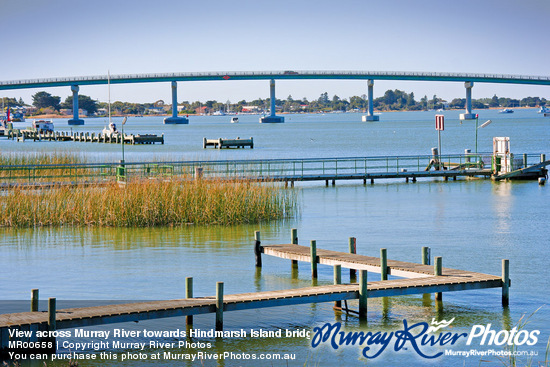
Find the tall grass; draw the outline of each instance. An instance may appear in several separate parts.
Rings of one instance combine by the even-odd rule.
[[[82,155],[64,151],[46,152],[34,152],[30,153],[12,152],[4,152],[0,151],[0,165],[31,165],[54,164],[73,164],[86,163],[86,159]]]
[[[196,224],[212,224],[227,225],[253,223],[293,216],[296,211],[296,196],[293,190],[286,190],[269,183],[257,183],[228,180],[190,180],[178,181],[140,180],[121,187],[114,183],[99,187],[60,187],[36,191],[17,189],[6,191],[0,204],[0,226],[9,227],[60,226],[66,225],[83,226],[139,227]]]

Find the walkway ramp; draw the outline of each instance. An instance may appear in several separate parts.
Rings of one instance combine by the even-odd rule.
[[[539,177],[543,177],[547,175],[547,171],[546,166],[550,165],[550,160],[546,160],[538,164],[527,167],[503,174],[493,176],[493,180],[498,181],[506,179],[530,179]]]

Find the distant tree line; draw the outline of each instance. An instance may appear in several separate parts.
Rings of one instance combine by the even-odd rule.
[[[365,111],[368,107],[367,95],[355,96],[343,99],[336,95],[329,97],[328,93],[324,92],[316,99],[310,101],[306,98],[295,99],[290,95],[284,100],[276,99],[277,110],[281,112],[302,112]],[[386,91],[384,95],[373,100],[374,109],[384,111],[418,110],[440,109],[444,108],[455,109],[465,109],[466,98],[456,98],[449,102],[433,95],[431,99],[425,96],[416,101],[414,94],[395,89]],[[247,107],[256,106],[259,111],[266,112],[270,109],[270,99],[259,98],[251,101],[242,100],[235,103],[210,100],[203,102],[197,101],[193,102],[185,101],[179,104],[182,114],[195,114],[205,108],[210,112],[220,111],[242,113]],[[529,107],[544,106],[548,102],[545,98],[535,97],[527,97],[522,100],[495,96],[490,98],[472,99],[472,107],[476,109],[492,108]],[[32,105],[37,108],[37,113],[56,111],[63,109],[72,109],[73,97],[69,96],[62,102],[60,96],[55,96],[41,90],[32,96],[33,101]],[[116,101],[110,104],[114,114],[142,115],[153,109],[163,105],[162,101],[147,103],[135,103]],[[97,114],[99,109],[108,109],[108,104],[104,102],[99,102],[86,95],[79,94],[79,108],[87,110],[90,115]],[[22,99],[3,97],[5,105],[16,106],[26,106]]]

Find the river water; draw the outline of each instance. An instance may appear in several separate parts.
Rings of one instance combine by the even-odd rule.
[[[421,295],[369,299],[368,323],[360,323],[356,316],[336,313],[330,303],[280,307],[224,313],[224,330],[282,330],[283,337],[207,338],[194,338],[195,342],[211,343],[211,348],[187,351],[239,355],[237,359],[191,361],[161,360],[161,365],[287,366],[424,365],[489,365],[510,364],[509,357],[492,355],[422,357],[409,343],[400,349],[394,339],[378,357],[367,360],[361,354],[365,345],[334,348],[325,342],[313,349],[307,337],[284,337],[286,331],[306,332],[329,323],[341,322],[346,331],[391,332],[415,323],[455,319],[445,332],[471,334],[475,324],[498,331],[514,328],[525,314],[530,323],[523,330],[540,332],[535,343],[517,346],[518,350],[533,354],[533,366],[544,360],[550,333],[549,256],[550,186],[540,186],[535,182],[492,182],[488,180],[461,180],[421,179],[416,183],[391,180],[363,186],[361,182],[337,182],[336,187],[325,187],[323,183],[296,183],[299,211],[295,218],[258,225],[129,229],[109,228],[67,228],[3,229],[0,250],[3,279],[0,284],[1,313],[27,309],[30,289],[39,287],[41,300],[56,296],[59,307],[112,302],[184,298],[185,276],[194,278],[194,296],[214,296],[216,282],[223,280],[226,294],[285,289],[312,286],[309,263],[300,263],[298,271],[293,273],[289,261],[265,256],[262,271],[255,269],[253,247],[254,230],[260,230],[263,244],[290,243],[290,228],[297,228],[301,245],[316,239],[318,248],[348,251],[348,237],[357,237],[357,253],[379,257],[379,248],[387,248],[389,259],[420,262],[421,246],[431,246],[432,256],[442,256],[444,267],[501,275],[501,259],[509,259],[512,283],[509,308],[502,308],[500,288],[444,293],[442,304]],[[124,128],[127,133],[165,133],[165,145],[125,146],[126,161],[158,159],[196,160],[327,157],[430,154],[430,148],[437,146],[437,134],[434,128],[434,111],[382,113],[379,122],[361,122],[361,114],[287,115],[285,124],[258,124],[258,116],[240,116],[239,124],[230,124],[228,115],[191,117],[189,125],[165,126],[159,117],[130,118]],[[541,117],[533,108],[500,115],[495,111],[480,111],[479,125],[490,118],[494,123],[478,131],[478,151],[491,152],[493,136],[508,136],[514,153],[550,153],[550,119]],[[1,140],[0,152],[76,151],[95,161],[118,161],[121,157],[120,145],[70,142],[17,142]],[[445,111],[446,123],[442,136],[442,154],[458,154],[475,147],[475,121],[458,121],[459,111]],[[467,346],[465,336],[453,345],[419,347],[419,351],[431,356],[441,351],[503,351],[505,346],[482,344],[479,337]],[[255,149],[202,150],[202,138],[236,138],[254,137]],[[130,330],[154,329],[163,330],[185,329],[185,319],[174,318],[113,326]],[[143,365],[157,363],[149,358],[145,360],[80,362],[80,365]],[[214,314],[195,316],[194,327],[210,331],[214,326]],[[86,125],[72,130],[99,132],[105,124],[105,119],[86,119]],[[332,284],[332,268],[320,265],[318,284]],[[251,355],[275,358],[268,353],[293,355],[294,360],[247,360]],[[56,130],[70,131],[64,120],[56,120]],[[136,337],[124,341],[149,343],[150,338]],[[527,364],[530,357],[521,355],[519,365]],[[149,355],[166,349],[145,348]],[[369,273],[369,280],[379,280],[379,274]],[[357,309],[357,301],[349,301],[350,308]],[[348,282],[347,269],[343,273],[343,281]],[[111,325],[93,330],[112,330]],[[173,347],[172,353],[187,352]]]

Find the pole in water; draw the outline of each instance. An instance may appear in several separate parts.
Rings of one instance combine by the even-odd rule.
[[[380,253],[381,273],[381,280],[386,280],[388,279],[387,264],[387,249],[383,248],[381,250],[380,248]]]
[[[354,237],[349,237],[349,253],[352,254],[356,254],[356,238]],[[353,281],[355,281],[356,277],[356,270],[354,269],[350,269],[350,282]]]
[[[434,260],[434,275],[437,276],[441,276],[442,274],[442,257],[435,257]],[[442,293],[440,292],[436,292],[435,295],[435,300],[437,301],[441,301],[442,299]]]
[[[298,237],[297,230],[296,228],[292,228],[291,231],[291,243],[297,245],[298,245]],[[292,260],[292,266],[293,268],[297,268],[298,266],[298,261],[296,260]]]
[[[193,297],[193,278],[191,277],[186,277],[185,289],[186,295],[186,299],[192,299]],[[193,316],[189,314],[186,318],[186,324],[189,325],[193,325]]]
[[[366,319],[367,317],[367,307],[368,303],[367,298],[367,271],[365,270],[360,270],[359,273],[359,315],[360,319]]]
[[[254,249],[256,261],[256,267],[262,267],[261,250],[260,231],[255,231],[255,245]]]
[[[510,285],[509,270],[509,260],[507,259],[503,259],[502,262],[502,305],[504,306],[508,306],[509,304],[509,289]]]
[[[317,263],[316,244],[316,240],[311,240],[310,252],[311,256],[311,269],[312,279],[317,279],[318,275],[317,270]]]
[[[339,264],[334,266],[334,284],[336,285],[341,284],[341,264],[340,266]],[[335,305],[333,306],[336,308],[340,308],[341,310],[342,302],[340,301],[335,301]]]
[[[217,282],[216,287],[216,320],[215,327],[216,331],[222,331],[223,329],[223,297],[224,283],[222,282]]]
[[[38,312],[39,308],[39,289],[32,289],[31,292],[31,312]]]

